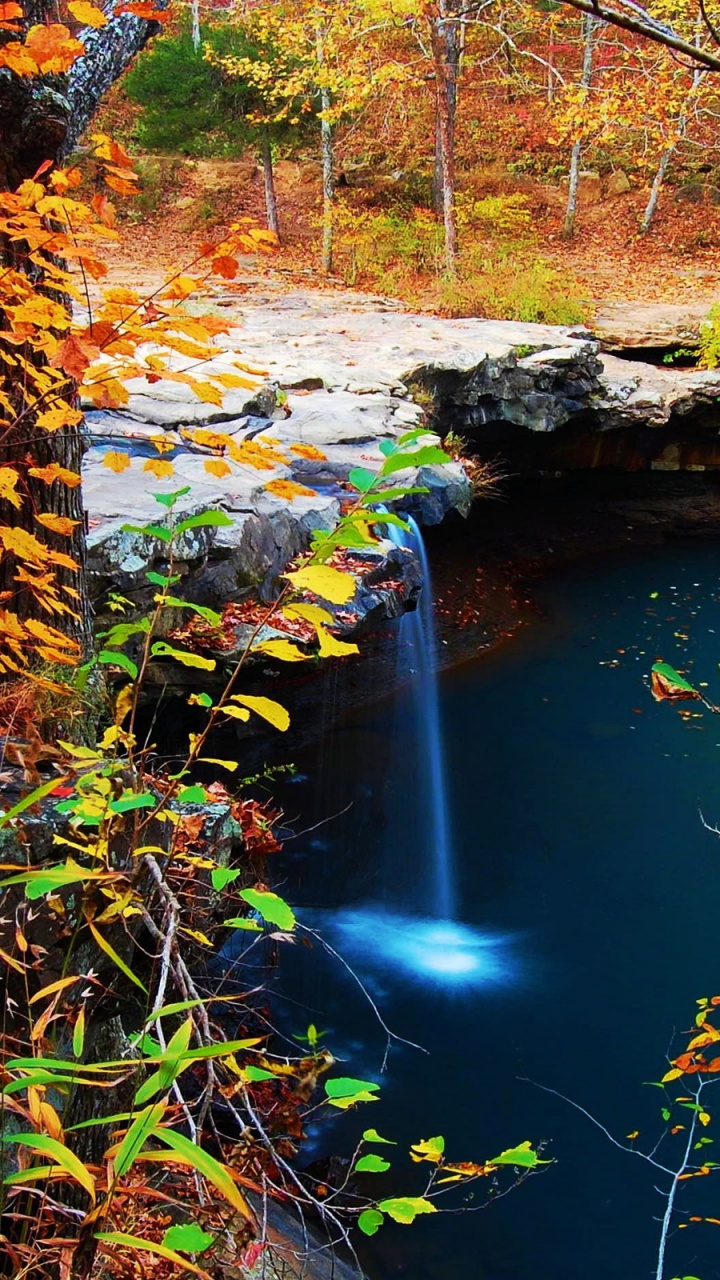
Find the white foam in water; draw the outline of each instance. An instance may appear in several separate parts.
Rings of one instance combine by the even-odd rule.
[[[360,908],[332,913],[332,927],[340,936],[340,950],[351,960],[361,960],[364,965],[385,971],[399,969],[415,979],[447,984],[482,986],[510,985],[517,979],[517,967],[509,954],[510,938],[473,929],[454,921],[412,917],[373,908]]]

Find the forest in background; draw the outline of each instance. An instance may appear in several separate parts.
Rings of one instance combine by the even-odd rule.
[[[598,301],[712,301],[719,283],[716,262],[720,233],[720,163],[716,77],[680,61],[672,51],[573,12],[566,5],[486,4],[462,25],[457,58],[453,161],[458,245],[457,267],[448,278],[442,222],[442,177],[432,52],[421,23],[372,5],[333,9],[327,58],[331,61],[334,238],[332,272],[347,284],[397,295],[410,304],[448,314],[572,323],[589,318]],[[162,226],[169,241],[217,224],[227,206],[264,217],[263,179],[271,163],[276,191],[267,222],[282,232],[283,261],[300,269],[316,266],[322,249],[321,91],[311,35],[300,6],[247,6],[240,21],[222,8],[203,11],[199,41],[193,42],[190,14],[178,14],[111,94],[101,119],[139,155],[141,199],[129,214],[140,228],[133,242],[143,256],[143,225]],[[683,23],[695,40],[689,7]]]

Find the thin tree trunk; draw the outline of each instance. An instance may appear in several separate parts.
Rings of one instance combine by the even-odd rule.
[[[430,18],[430,30],[436,89],[437,152],[438,160],[438,184],[441,196],[440,207],[444,231],[444,271],[450,277],[455,277],[457,264],[457,230],[455,204],[455,115],[457,100],[457,80],[460,45],[456,30],[457,20],[448,15],[445,2],[441,0],[441,14]]]
[[[263,172],[267,222],[268,229],[280,239],[278,210],[275,186],[271,143],[268,129],[265,127],[262,132],[260,146]]]
[[[200,18],[199,0],[191,0],[192,31],[191,32],[193,47],[196,52],[199,51],[201,43]]]
[[[568,202],[562,236],[570,240],[574,234],[577,209],[582,144],[579,138],[573,145],[570,164]],[[591,86],[593,66],[594,38],[598,21],[591,15],[585,15],[583,22],[584,41],[583,64],[579,88],[587,92]]]
[[[662,155],[654,177],[649,197],[640,226],[640,231],[644,234],[648,232],[658,204],[661,190],[671,158],[676,148],[676,143],[672,142],[665,150]]]
[[[693,71],[691,86],[678,121],[675,139],[668,145],[662,155],[654,177],[649,197],[640,226],[640,231],[643,235],[648,232],[657,208],[661,190],[669,164],[679,142],[684,136],[687,125],[690,105],[701,84],[704,73],[702,69],[696,66]],[[700,45],[703,37],[703,22],[700,16],[696,27],[695,43]]]
[[[323,211],[322,269],[325,275],[331,275],[333,268],[333,218],[334,184],[333,129],[328,117],[331,107],[330,90],[324,85],[320,89],[321,113],[321,149],[322,165]],[[325,60],[323,30],[318,28],[316,38],[317,60],[321,73]]]

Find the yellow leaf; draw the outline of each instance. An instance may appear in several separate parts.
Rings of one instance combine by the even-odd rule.
[[[55,406],[39,413],[36,420],[38,427],[48,432],[55,432],[67,426],[77,425],[82,420],[82,413],[72,408],[63,401]]]
[[[143,470],[152,473],[158,478],[162,478],[168,476],[173,475],[175,470],[173,462],[159,458],[151,458],[144,462]]]
[[[260,696],[232,695],[232,700],[250,709],[281,731],[286,731],[290,724],[290,717],[286,709],[280,704],[265,697]]]
[[[218,407],[222,407],[224,400],[223,391],[209,382],[201,382],[193,379],[190,384],[194,392],[202,401]]]
[[[301,651],[297,646],[286,640],[279,639],[265,641],[255,646],[253,651],[266,653],[270,656],[283,661],[292,662],[308,660],[309,656]]]
[[[319,655],[324,658],[335,657],[342,657],[354,655],[358,653],[359,649],[357,644],[353,643],[344,642],[336,638],[329,632],[323,628],[318,628],[317,632],[319,643]]]
[[[308,590],[324,599],[337,604],[347,603],[355,594],[356,584],[352,575],[326,565],[310,565],[284,575],[296,587],[301,590]]]
[[[673,1068],[662,1077],[662,1083],[666,1083],[674,1080],[680,1078],[683,1074],[682,1070],[675,1068]]]
[[[70,536],[80,522],[69,518],[55,515],[51,513],[41,513],[35,517],[38,523],[49,529],[52,532],[65,536]]]
[[[77,487],[81,482],[81,477],[80,475],[65,468],[54,462],[52,462],[43,467],[31,467],[29,470],[29,475],[39,479],[46,483],[50,484],[57,480],[69,487]]]
[[[247,721],[250,719],[250,715],[249,711],[233,706],[227,705],[222,708],[223,714],[242,721]]]
[[[114,721],[117,726],[121,726],[131,708],[133,700],[133,685],[126,685],[120,691],[115,699],[114,714]]]
[[[288,618],[299,617],[309,622],[314,626],[318,627],[325,624],[329,625],[333,625],[334,621],[332,614],[317,605],[299,602],[285,608],[284,613]]]
[[[116,451],[111,451],[106,453],[103,459],[103,465],[114,472],[120,473],[130,467],[130,458],[127,453]]]
[[[180,926],[179,931],[188,935],[202,944],[208,946],[213,946],[212,941],[203,932],[182,926]]]
[[[0,500],[4,500],[16,508],[20,508],[22,500],[19,494],[15,491],[19,478],[19,474],[14,468],[3,466],[0,469]]]
[[[107,18],[103,11],[87,0],[69,0],[68,9],[77,22],[83,25],[98,28],[107,24]]]
[[[232,469],[228,462],[223,459],[218,458],[205,461],[204,467],[207,472],[221,479],[231,473]]]

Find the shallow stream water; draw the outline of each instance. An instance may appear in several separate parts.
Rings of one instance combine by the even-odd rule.
[[[698,998],[719,992],[720,840],[701,827],[698,805],[712,824],[720,820],[720,719],[705,711],[684,719],[676,706],[652,701],[646,677],[658,657],[709,683],[708,694],[720,702],[720,546],[703,543],[649,549],[572,568],[537,587],[540,618],[501,651],[453,669],[440,678],[440,699],[460,921],[474,941],[472,969],[436,974],[424,961],[433,942],[423,935],[413,956],[407,917],[433,916],[432,851],[426,847],[410,690],[344,716],[299,760],[300,776],[282,795],[288,821],[299,834],[286,845],[281,892],[297,905],[300,919],[321,931],[361,978],[392,1030],[429,1051],[394,1045],[381,1075],[386,1037],[352,975],[319,948],[296,947],[285,959],[278,998],[284,1030],[300,1034],[313,1021],[348,1075],[381,1081],[381,1100],[312,1128],[307,1158],[351,1148],[366,1125],[397,1141],[391,1173],[365,1180],[367,1194],[420,1194],[422,1180],[406,1156],[408,1142],[442,1133],[455,1160],[482,1160],[526,1139],[543,1143],[552,1166],[485,1210],[482,1182],[467,1201],[455,1191],[447,1205],[472,1211],[419,1219],[411,1228],[389,1224],[363,1249],[363,1261],[372,1280],[609,1280],[654,1278],[662,1181],[641,1161],[617,1150],[581,1112],[527,1080],[555,1089],[590,1111],[620,1139],[637,1130],[648,1149],[663,1130],[661,1092],[642,1083],[660,1079],[673,1029],[690,1025]],[[720,1227],[702,1224],[674,1234],[665,1279],[677,1276],[720,1278]],[[720,1216],[720,1184],[706,1177],[683,1183],[678,1223],[689,1214]],[[660,1148],[670,1161],[678,1135]]]

